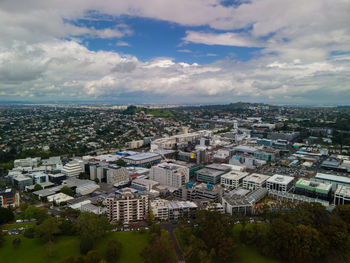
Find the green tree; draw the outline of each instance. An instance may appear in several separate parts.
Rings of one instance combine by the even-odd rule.
[[[38,191],[43,189],[43,188],[40,184],[36,184],[34,187],[34,191]]]
[[[12,211],[10,209],[6,208],[1,208],[0,206],[0,224],[8,223],[9,222],[14,220],[14,215]]]
[[[162,263],[166,262],[169,263],[173,263],[177,262],[177,259],[175,251],[172,242],[168,236],[162,235],[155,238],[150,245],[149,245],[141,252],[141,256],[143,257],[145,263]]]
[[[41,223],[41,224],[35,227],[35,231],[36,235],[37,236],[43,239],[44,242],[53,241],[54,239],[54,235],[56,235],[60,233],[59,225],[56,218],[50,217],[46,219]]]
[[[65,194],[70,196],[74,196],[74,191],[70,188],[67,186],[63,186],[61,190],[61,192]]]
[[[118,166],[125,167],[126,166],[126,162],[122,159],[121,158],[117,160],[116,163]]]
[[[14,248],[16,249],[20,246],[21,242],[21,239],[19,237],[15,237],[17,238],[13,239],[12,243]]]
[[[117,262],[121,254],[122,248],[122,244],[119,242],[115,240],[112,240],[108,242],[106,252],[106,258],[109,263],[113,263]]]
[[[85,257],[85,263],[100,263],[98,262],[102,259],[101,258],[97,251],[95,250],[90,250]]]

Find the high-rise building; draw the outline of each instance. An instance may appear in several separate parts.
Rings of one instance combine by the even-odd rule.
[[[104,202],[107,208],[107,215],[110,221],[114,222],[121,221],[125,223],[139,221],[144,219],[148,211],[149,206],[148,203],[148,195],[144,194],[133,194],[130,190],[126,190],[120,194],[116,194],[114,197],[110,197],[106,198]]]
[[[155,166],[153,166],[150,171],[149,177],[150,179],[158,182],[162,185],[167,186],[174,187],[178,188],[184,186],[189,180],[189,170],[187,167],[176,164],[168,163],[162,163]]]

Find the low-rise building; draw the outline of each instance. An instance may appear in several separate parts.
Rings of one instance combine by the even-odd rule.
[[[202,183],[197,185],[192,184],[194,183],[189,183],[184,187],[182,187],[175,191],[173,193],[174,196],[182,200],[193,201],[202,200],[206,200],[216,202],[221,202],[222,189],[220,186],[216,186],[209,184]]]
[[[349,186],[339,185],[336,190],[334,196],[334,204],[337,205],[345,205],[350,203],[350,188]]]
[[[250,190],[253,190],[265,187],[266,183],[266,182],[270,177],[271,176],[260,174],[254,173],[248,176],[243,179],[243,188]]]
[[[153,201],[152,201],[150,205],[150,207],[155,217],[161,220],[178,220],[181,218],[187,218],[191,216],[198,207],[194,202],[186,201],[170,201],[163,199],[157,199]]]
[[[20,196],[18,192],[14,189],[8,188],[3,188],[5,189],[0,189],[0,207],[6,208],[10,208],[19,207],[20,203]]]
[[[62,172],[64,174],[68,177],[76,177],[81,173],[83,172],[82,166],[79,161],[75,160],[73,161],[68,163],[63,167]]]
[[[227,188],[237,188],[243,185],[243,179],[249,174],[246,172],[235,171],[231,171],[227,173],[226,173],[221,176],[221,185],[222,185]]]
[[[152,165],[156,164],[160,162],[162,158],[161,155],[155,153],[145,152],[143,153],[139,153],[137,154],[124,157],[123,158],[124,161],[129,165],[141,167],[145,167],[148,165]]]
[[[295,188],[295,193],[299,195],[302,195],[307,196],[313,198],[318,198],[318,199],[330,201],[331,200],[332,188],[332,184],[330,183],[324,183],[315,181],[311,181],[304,179],[300,178],[296,183]]]
[[[278,191],[287,192],[291,190],[291,189],[294,185],[294,177],[276,174],[267,179],[266,184],[266,188],[269,190],[274,190]]]
[[[254,215],[254,204],[256,203],[266,196],[268,192],[266,188],[262,188],[256,189],[252,191],[245,189],[240,188],[224,194],[222,198],[222,205],[225,212],[231,214],[241,214],[247,216]]]

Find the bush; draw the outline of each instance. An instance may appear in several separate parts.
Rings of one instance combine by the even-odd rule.
[[[35,233],[35,229],[33,228],[27,228],[24,232],[24,237],[29,238],[34,238]]]
[[[85,254],[89,252],[89,251],[93,249],[94,242],[89,238],[82,238],[80,244],[80,250],[81,254]]]
[[[122,244],[119,242],[115,240],[110,240],[107,245],[106,258],[109,263],[112,263],[117,262],[121,254],[122,248]]]
[[[13,212],[9,209],[5,208],[0,208],[0,224],[8,223],[9,222],[14,220],[14,216]]]

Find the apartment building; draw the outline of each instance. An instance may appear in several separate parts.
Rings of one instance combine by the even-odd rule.
[[[114,222],[121,221],[125,223],[133,222],[143,220],[146,216],[149,207],[148,202],[148,195],[144,194],[139,194],[133,193],[128,189],[118,194],[113,197],[106,198],[104,202],[107,208],[107,215],[110,221]]]

